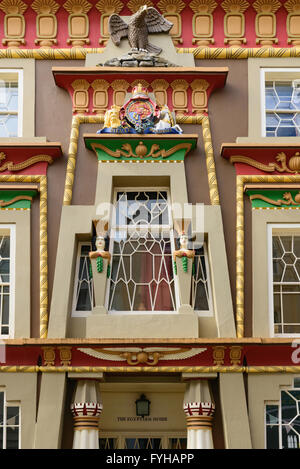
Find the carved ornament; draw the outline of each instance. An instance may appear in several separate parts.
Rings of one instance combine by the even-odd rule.
[[[43,358],[44,366],[54,366],[55,364],[55,348],[53,347],[42,347],[43,353]]]
[[[219,366],[223,365],[224,364],[225,354],[226,347],[224,346],[217,346],[213,347],[213,357],[214,365]]]
[[[208,101],[207,94],[207,89],[209,88],[209,84],[206,80],[202,79],[195,79],[190,85],[193,91],[192,92],[192,100],[193,112],[204,113],[202,112],[207,111],[207,105]]]
[[[167,90],[169,86],[169,84],[166,80],[162,79],[157,79],[153,81],[152,81],[151,85],[157,102],[161,106],[167,105],[168,100],[167,97]]]
[[[114,80],[110,85],[114,91],[113,94],[113,103],[116,105],[121,107],[125,101],[126,93],[129,87],[129,83],[125,80],[124,79],[120,79],[118,80]]]
[[[230,156],[230,162],[234,164],[235,163],[243,163],[249,165],[265,172],[272,172],[277,171],[281,173],[285,172],[298,174],[300,171],[300,155],[297,151],[294,156],[290,158],[290,159],[287,165],[287,155],[283,152],[279,152],[275,158],[278,163],[270,163],[267,165],[259,162],[249,157],[243,156]]]
[[[181,35],[182,33],[182,22],[181,18],[180,13],[185,7],[185,3],[181,0],[160,0],[157,5],[163,13],[165,18],[173,24],[173,26],[170,31],[170,35],[172,38],[174,45],[182,44],[183,42]]]
[[[89,108],[89,96],[88,91],[90,84],[87,80],[83,79],[77,79],[72,82],[71,85],[74,90],[73,97],[73,112],[88,112]]]
[[[123,144],[121,148],[123,148],[114,151],[99,143],[93,145],[94,149],[100,148],[109,155],[115,158],[125,157],[128,158],[146,158],[150,157],[155,159],[156,158],[167,158],[175,153],[179,150],[184,149],[188,152],[191,150],[192,144],[190,143],[181,143],[176,145],[168,150],[160,149],[160,145],[156,144],[152,144],[149,153],[146,146],[141,140],[135,149],[135,150],[132,149],[132,145],[128,143]]]
[[[188,103],[187,98],[187,90],[189,86],[187,82],[185,80],[181,79],[177,79],[177,80],[172,81],[171,86],[173,90],[172,94],[172,98],[173,108],[176,113],[181,113],[188,112],[188,108],[187,107]]]
[[[65,346],[62,346],[58,347],[60,358],[60,362],[62,366],[69,366],[71,365],[72,357],[72,347]]]
[[[261,200],[275,206],[290,205],[299,205],[300,203],[300,190],[298,194],[297,193],[294,199],[293,198],[292,194],[290,192],[286,192],[282,195],[284,200],[281,199],[275,200],[260,194],[250,195],[250,200]]]
[[[11,161],[7,161],[0,166],[0,172],[6,171],[12,171],[10,172],[18,171],[22,170],[36,163],[41,162],[46,162],[50,165],[53,161],[52,157],[48,155],[37,155],[32,157],[21,163],[15,163]],[[0,162],[2,162],[7,158],[5,153],[4,152],[0,152]]]
[[[12,199],[8,201],[0,200],[0,207],[5,207],[10,205],[18,201],[23,200],[27,200],[31,202],[32,201],[32,197],[31,196],[19,195],[21,196],[17,196]]]
[[[242,347],[240,346],[233,346],[229,347],[230,350],[229,355],[230,361],[232,366],[238,366],[241,364],[242,352]]]
[[[193,29],[193,38],[192,43],[201,46],[207,46],[214,43],[213,32],[213,12],[217,6],[217,3],[213,0],[194,0],[188,5],[193,11],[194,13],[192,21]]]
[[[28,6],[20,0],[3,0],[0,4],[1,10],[5,13],[4,22],[4,31],[5,37],[2,41],[2,44],[7,46],[11,48],[17,48],[21,45],[25,45],[24,35],[25,37],[25,20],[23,14],[26,10]]]
[[[152,1],[150,0],[130,0],[127,5],[129,9],[132,13],[136,13],[141,7],[145,5],[148,7],[153,7],[154,5]]]
[[[276,37],[276,18],[275,14],[278,9],[283,5],[277,0],[256,0],[252,5],[257,12],[256,18],[255,19],[256,43],[265,46],[271,46],[278,43],[278,39]]]
[[[245,18],[243,14],[245,10],[249,7],[249,3],[245,0],[226,0],[221,4],[224,11],[225,9],[226,14],[224,18],[224,30],[225,36],[224,43],[233,46],[237,46],[246,43],[246,40],[244,36],[245,32]]]
[[[120,13],[123,8],[123,3],[119,0],[99,0],[95,6],[101,14],[100,27],[100,32],[102,37],[99,40],[99,44],[106,45],[110,36],[109,32],[108,23],[109,18],[111,14],[116,13]]]
[[[295,46],[300,46],[300,31],[299,27],[300,17],[300,0],[288,0],[286,3],[285,1],[283,5],[288,12],[287,20],[287,24],[288,42]]]
[[[55,15],[57,11],[61,6],[53,0],[36,0],[32,3],[31,8],[37,13],[36,24],[37,37],[35,40],[35,44],[40,45],[40,47],[50,47],[57,43],[56,34],[57,36],[57,19]]]
[[[92,82],[91,85],[94,91],[93,94],[93,109],[92,111],[97,113],[100,114],[105,114],[108,104],[108,91],[107,91],[110,85],[109,84],[106,80],[102,79],[97,79]]]
[[[151,99],[147,90],[140,81],[132,90],[132,96],[124,103],[120,109],[119,114],[117,114],[119,106],[115,104],[109,109],[106,112],[104,120],[104,127],[96,133],[139,134],[178,134],[182,133],[182,129],[176,124],[175,119],[166,104],[160,108],[156,102]],[[108,123],[113,117],[114,125],[109,126]],[[118,126],[116,124],[118,120]]]
[[[87,14],[90,10],[93,5],[86,0],[67,0],[63,6],[69,14],[68,21],[68,26],[69,36],[70,36],[67,40],[67,44],[72,44],[73,47],[81,47],[85,45],[91,43],[88,37],[89,33],[89,20]]]
[[[204,348],[187,348],[153,347],[139,348],[141,347],[129,347],[127,348],[109,348],[105,349],[95,348],[78,348],[78,350],[88,355],[98,359],[113,361],[126,361],[128,365],[144,365],[153,366],[157,365],[160,360],[183,360],[202,353],[208,349]]]

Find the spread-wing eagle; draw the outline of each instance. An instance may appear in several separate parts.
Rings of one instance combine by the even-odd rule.
[[[173,25],[173,24],[164,18],[155,8],[144,5],[131,17],[128,24],[117,14],[112,14],[109,19],[109,30],[112,40],[115,45],[119,45],[122,38],[126,36],[132,49],[145,50],[152,53],[159,54],[162,50],[162,49],[148,42],[148,33],[169,32]]]

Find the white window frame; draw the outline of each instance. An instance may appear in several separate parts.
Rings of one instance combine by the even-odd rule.
[[[72,312],[72,317],[88,317],[92,312],[92,310],[82,311],[78,311],[76,310],[76,306],[77,300],[76,302],[77,288],[78,278],[80,262],[81,251],[81,247],[84,245],[90,245],[92,251],[92,241],[81,241],[79,242],[78,243],[77,249],[76,264],[75,268],[74,285],[73,291]],[[93,304],[92,307],[93,309]]]
[[[10,234],[9,233],[10,239],[10,288],[9,311],[9,334],[1,334],[1,326],[0,329],[0,338],[14,338],[15,316],[15,276],[16,254],[16,224],[0,224],[0,236],[2,236],[1,232],[5,230],[5,231],[9,230]]]
[[[175,249],[174,236],[170,199],[170,188],[168,187],[155,186],[149,187],[137,187],[118,187],[114,188],[113,201],[113,206],[116,207],[117,199],[117,193],[120,192],[167,192],[168,207],[169,225],[150,225],[154,228],[158,226],[163,231],[169,228],[170,234],[170,240],[172,253]],[[165,314],[177,314],[179,302],[179,292],[177,276],[174,274],[175,309],[170,311],[112,311],[108,309],[109,305],[110,285],[110,278],[108,279],[107,284],[105,300],[105,306],[107,309],[109,315],[130,315]],[[125,225],[115,226],[113,220],[115,209],[111,215],[110,225],[111,227],[111,233],[109,245],[109,251],[111,254],[111,260],[113,257],[113,249],[114,233],[115,231],[124,229],[128,230],[129,226]],[[142,229],[148,228],[148,225],[138,225],[138,227]]]
[[[265,449],[269,449],[267,447],[267,430],[266,415],[267,415],[266,411],[266,407],[269,405],[277,406],[278,408],[278,422],[277,426],[279,427],[278,434],[279,432],[279,449],[283,449],[282,446],[282,423],[281,414],[282,416],[281,407],[282,407],[281,402],[282,402],[281,397],[281,391],[299,391],[300,389],[300,388],[295,386],[295,377],[292,386],[283,385],[285,386],[280,386],[279,393],[279,399],[277,400],[268,400],[264,402],[264,427],[265,445]]]
[[[210,270],[208,251],[208,247],[206,242],[203,242],[204,257],[207,276],[208,301],[208,305],[209,309],[207,310],[197,310],[193,308],[195,312],[200,317],[213,317],[214,313],[213,312],[212,289],[211,285]]]
[[[18,137],[22,137],[23,135],[23,69],[1,69],[0,67],[0,80],[2,74],[9,73],[17,74],[18,76],[18,108],[17,112],[18,120]],[[3,138],[12,138],[10,137],[0,137]]]
[[[272,245],[273,229],[282,229],[283,232],[286,229],[291,229],[295,231],[295,234],[298,230],[300,235],[300,223],[293,223],[295,224],[287,223],[280,224],[276,223],[270,223],[267,228],[268,232],[267,236],[268,242],[268,281],[269,289],[268,293],[269,301],[269,311],[270,337],[299,337],[300,333],[284,333],[274,334],[274,309],[273,286],[273,252]],[[300,319],[299,324],[300,326]]]
[[[6,393],[5,388],[0,388],[0,393],[4,393],[4,405],[3,426],[2,424],[3,432],[3,448],[0,448],[0,452],[1,450],[2,449],[6,449],[6,439],[7,419],[7,408],[10,407],[18,407],[19,409],[19,423],[17,427],[19,431],[18,448],[19,449],[21,449],[21,427],[22,429],[21,422],[21,406],[19,402],[11,401],[9,401],[9,405],[8,405],[6,397]]]
[[[266,78],[266,73],[283,74],[282,81],[288,81],[284,74],[299,74],[299,80],[300,78],[300,68],[260,68],[260,86],[261,94],[260,92],[261,98],[260,102],[261,108],[260,110],[261,114],[261,136],[267,139],[272,138],[290,139],[295,138],[300,138],[296,136],[290,136],[282,137],[267,137],[266,132],[266,118],[265,95],[266,90],[265,86]],[[274,78],[274,81],[280,81],[280,78]],[[300,109],[299,112],[300,114]]]

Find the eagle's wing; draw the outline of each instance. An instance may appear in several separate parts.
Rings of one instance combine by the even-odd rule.
[[[123,37],[127,37],[128,33],[128,26],[118,14],[112,14],[109,19],[108,25],[110,34],[113,42],[115,45],[119,45],[120,41]]]
[[[145,19],[149,34],[150,33],[169,32],[173,25],[174,24],[166,20],[154,7],[150,7],[147,9],[147,13]],[[119,16],[117,15],[112,15],[115,16]]]
[[[144,349],[146,352],[151,353],[158,352],[162,352],[162,355],[161,360],[182,360],[188,358],[190,358],[207,350],[207,348],[173,348],[153,347],[149,347]]]
[[[106,353],[105,350],[100,349],[84,348],[78,348],[79,351],[95,358],[104,360],[119,361],[125,361],[126,359],[122,357],[120,357],[120,353],[109,349]]]

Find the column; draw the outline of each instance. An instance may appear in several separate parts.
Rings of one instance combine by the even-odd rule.
[[[94,380],[79,380],[77,386],[74,398],[74,402],[71,405],[71,410],[73,414],[74,422],[74,430],[73,449],[99,449],[99,420],[102,410],[102,406],[98,382]]]
[[[188,383],[184,398],[183,408],[186,415],[187,427],[187,449],[213,449],[212,428],[212,421],[215,409],[215,407],[210,393],[208,381],[204,379],[199,380],[192,380]]]

